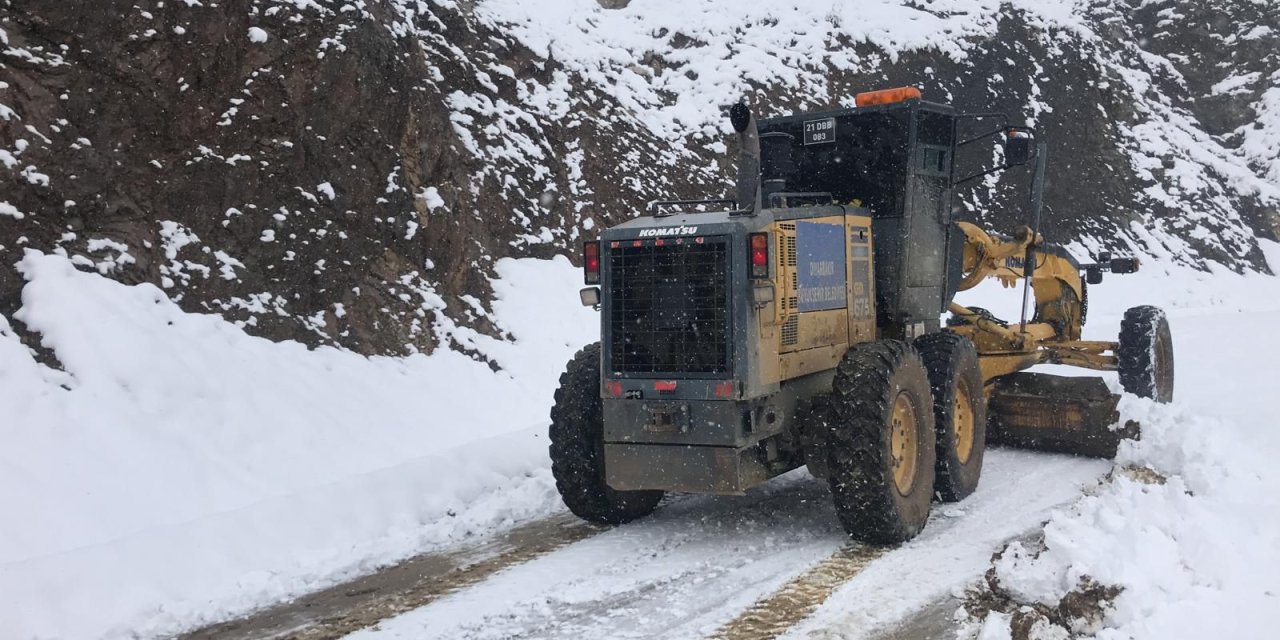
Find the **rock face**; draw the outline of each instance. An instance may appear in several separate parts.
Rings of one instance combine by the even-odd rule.
[[[721,196],[733,172],[722,107],[745,96],[762,115],[842,105],[867,88],[915,83],[931,99],[968,111],[1002,110],[1035,123],[1052,149],[1045,232],[1088,249],[1133,250],[1185,262],[1267,270],[1254,236],[1276,237],[1280,191],[1280,16],[1270,2],[1193,0],[1084,2],[1070,15],[1054,16],[1027,5],[953,0],[945,10],[908,3],[865,16],[854,6],[814,15],[805,3],[650,0],[646,2],[455,0],[184,0],[78,3],[0,0],[0,283],[0,313],[20,307],[21,276],[12,267],[25,250],[66,253],[81,266],[124,281],[157,283],[188,310],[219,313],[266,337],[345,346],[366,353],[401,353],[446,347],[475,352],[474,331],[499,335],[486,313],[494,262],[502,257],[559,254],[658,197]],[[1010,230],[1023,216],[1025,177],[977,182],[963,192],[960,215]]]

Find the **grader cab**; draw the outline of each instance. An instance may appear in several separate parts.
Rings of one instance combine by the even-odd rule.
[[[854,108],[757,120],[743,104],[729,111],[740,145],[736,195],[713,201],[653,201],[646,214],[604,231],[599,240],[584,243],[585,303],[601,309],[601,341],[582,349],[567,366],[551,413],[550,450],[558,488],[571,511],[589,521],[619,524],[651,513],[665,492],[738,493],[801,465],[828,482],[843,527],[859,540],[889,544],[912,538],[924,526],[933,500],[960,501],[978,486],[986,443],[995,442],[1107,457],[1134,427],[1117,428],[1116,397],[1099,378],[1071,378],[1024,371],[1044,362],[1118,372],[1125,390],[1167,402],[1173,392],[1172,346],[1167,323],[1158,308],[1141,306],[1127,312],[1118,343],[1080,340],[1087,309],[1086,280],[1096,284],[1103,271],[1134,272],[1137,260],[1107,259],[1083,266],[1037,233],[1046,151],[1031,128],[1010,125],[1002,114],[959,114],[909,88],[859,94]],[[1035,162],[1028,225],[1003,238],[952,217],[953,188],[968,179]],[[953,303],[954,296],[988,278],[1019,283],[1035,295],[1034,316],[1012,321]],[[1004,162],[971,175],[957,176],[957,153],[992,140],[1002,141]]]

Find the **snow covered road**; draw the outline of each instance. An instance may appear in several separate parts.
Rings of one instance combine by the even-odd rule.
[[[761,599],[784,587],[811,567],[850,545],[834,516],[826,486],[799,470],[742,497],[691,496],[675,499],[650,518],[600,534],[508,570],[480,584],[351,636],[355,639],[394,638],[701,638],[714,633]],[[920,538],[898,549],[869,551],[874,558],[858,576],[841,576],[868,585],[866,603],[871,610],[906,612],[947,594],[981,571],[1000,542],[1039,526],[1052,507],[1072,499],[1110,468],[1105,462],[1015,451],[992,451],[981,489],[961,506],[941,506]],[[726,637],[761,637],[742,624],[726,631]],[[901,589],[885,587],[911,583],[911,597],[905,599]]]

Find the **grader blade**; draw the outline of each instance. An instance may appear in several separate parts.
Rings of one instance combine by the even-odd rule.
[[[990,418],[987,434],[987,442],[1036,450],[1105,458],[1114,458],[1120,440],[1138,437],[1138,425],[1131,422],[1116,428],[1119,418],[1117,407],[1119,396],[1111,393],[1102,379],[1091,377],[1068,377],[1036,373],[1016,373],[996,379],[988,403]]]

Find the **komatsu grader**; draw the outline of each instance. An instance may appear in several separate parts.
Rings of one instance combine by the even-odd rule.
[[[1083,265],[1038,234],[1047,149],[1030,126],[1011,126],[1003,113],[961,114],[909,87],[858,94],[855,108],[756,120],[744,104],[729,109],[740,147],[736,196],[720,200],[652,202],[646,214],[611,228],[583,246],[585,281],[581,302],[601,309],[601,338],[569,361],[551,411],[550,450],[557,487],[570,511],[589,521],[616,525],[653,512],[666,492],[736,494],[802,465],[829,484],[840,522],[855,539],[884,545],[909,540],[923,528],[934,500],[959,501],[979,484],[986,444],[994,442],[1088,455],[1113,456],[1120,439],[1136,436],[1136,425],[1117,426],[1117,398],[1100,377],[1066,377],[1025,371],[1045,363],[1116,372],[1125,391],[1162,401],[1172,399],[1173,346],[1164,313],[1154,307],[1136,307],[1126,312],[1117,342],[1082,341],[1088,285],[1100,282],[1103,272],[1133,272],[1138,260],[1103,256]],[[967,180],[1034,162],[1028,225],[1005,238],[953,218],[953,189]],[[1023,318],[1015,322],[954,303],[953,296],[987,278],[1023,284]],[[1002,162],[959,176],[957,154],[983,141],[1003,149]],[[1028,289],[1034,293],[1034,316],[1026,319]]]

